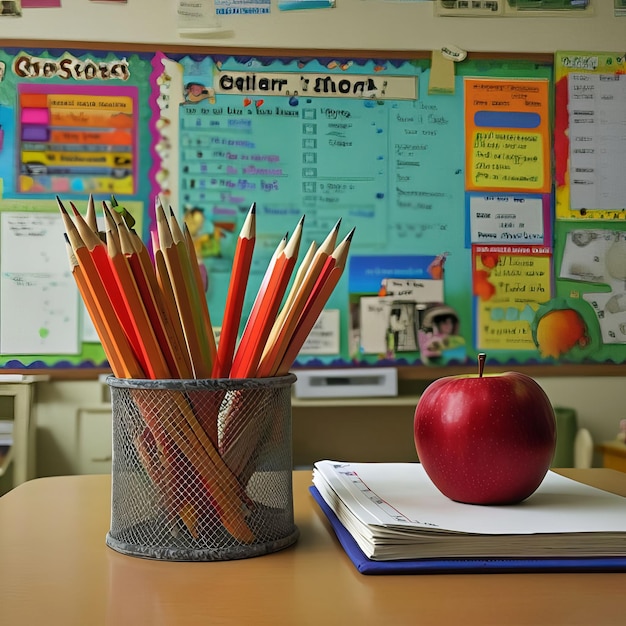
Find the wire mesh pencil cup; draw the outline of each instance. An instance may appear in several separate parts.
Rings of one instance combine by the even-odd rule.
[[[124,554],[164,560],[187,561],[215,561],[247,558],[277,551],[295,543],[299,534],[293,515],[291,426],[291,387],[296,379],[294,374],[261,379],[139,380],[108,377],[113,413],[113,443],[111,525],[105,540],[108,546]]]

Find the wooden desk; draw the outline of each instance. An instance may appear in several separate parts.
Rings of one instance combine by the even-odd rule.
[[[294,472],[295,516],[301,535],[296,545],[281,552],[240,561],[200,563],[159,562],[121,555],[104,545],[110,518],[110,476],[79,476],[44,478],[24,483],[0,499],[0,613],[4,624],[61,626],[217,624],[291,626],[350,624],[401,626],[405,624],[472,625],[596,625],[624,624],[626,574],[519,574],[367,576],[359,574],[343,552],[324,517],[307,490],[311,480],[311,471]],[[560,470],[563,474],[626,496],[626,475],[607,469]]]

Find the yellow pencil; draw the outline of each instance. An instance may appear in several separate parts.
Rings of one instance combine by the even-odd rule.
[[[307,301],[329,256],[333,253],[341,221],[340,219],[329,233],[316,252],[299,287],[296,292],[290,307],[287,311],[281,324],[260,363],[257,375],[262,378],[275,375]]]
[[[176,305],[176,309],[180,317],[185,339],[195,378],[209,378],[211,370],[208,345],[201,346],[201,337],[202,329],[198,328],[196,319],[197,313],[193,312],[188,286],[190,282],[189,269],[185,270],[180,257],[180,248],[175,246],[167,219],[163,207],[159,205],[156,212],[159,243],[159,250],[163,255]]]

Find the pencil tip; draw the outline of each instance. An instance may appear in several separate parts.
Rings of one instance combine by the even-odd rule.
[[[356,227],[353,227],[346,237],[346,241],[351,241],[353,237]]]
[[[60,199],[58,195],[56,197],[55,195],[60,211],[63,213],[67,214],[67,211],[65,207]]]
[[[80,213],[74,203],[70,201],[70,206],[75,216],[76,215],[80,215]]]
[[[342,221],[342,218],[340,217],[337,222],[334,229],[335,231],[339,231],[340,226]]]
[[[250,208],[249,212],[253,214],[257,213],[256,212],[256,202],[253,202]]]

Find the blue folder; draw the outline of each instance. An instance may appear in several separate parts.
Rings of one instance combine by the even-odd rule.
[[[556,558],[544,557],[522,558],[436,558],[382,561],[375,561],[368,558],[325,501],[315,486],[310,486],[309,491],[328,519],[340,543],[350,559],[360,573],[369,575],[386,574],[411,574],[458,573],[518,573],[541,572],[626,572],[626,556],[586,557],[566,557]]]

